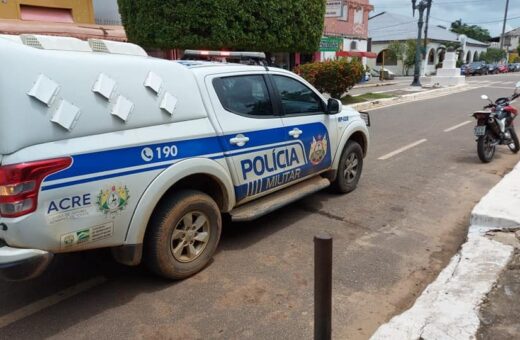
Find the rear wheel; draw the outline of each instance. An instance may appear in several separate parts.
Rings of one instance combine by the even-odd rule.
[[[336,178],[332,185],[333,190],[338,193],[348,193],[356,189],[358,183],[363,169],[363,151],[361,146],[356,141],[349,141],[344,148],[339,162],[338,171]]]
[[[488,163],[493,159],[495,152],[496,147],[493,143],[493,139],[490,131],[486,131],[486,133],[484,136],[480,136],[478,139],[477,147],[479,159],[484,163]]]
[[[220,212],[217,205],[212,198],[201,192],[193,190],[185,190],[177,193],[160,203],[150,221],[145,242],[146,264],[152,271],[161,276],[171,279],[184,279],[203,269],[210,261],[217,247],[220,238],[222,223]]]
[[[508,146],[511,151],[516,154],[517,153],[520,151],[520,145],[518,137],[514,128],[510,128],[510,132],[512,141]]]

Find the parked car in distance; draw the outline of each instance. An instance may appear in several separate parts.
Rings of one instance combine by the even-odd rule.
[[[487,65],[484,61],[477,61],[479,62],[474,62],[469,65],[471,69],[471,74],[474,75],[486,75],[489,73]]]
[[[467,76],[472,75],[472,70],[470,64],[465,64],[461,65],[461,75],[465,75]]]
[[[520,70],[520,63],[514,63],[509,65],[509,72],[519,72]]]
[[[499,73],[505,73],[509,72],[509,68],[508,65],[504,64],[500,64],[502,65],[498,65],[498,69]]]
[[[489,64],[487,65],[488,69],[488,73],[491,74],[495,74],[499,73],[498,69],[498,65],[496,64]]]

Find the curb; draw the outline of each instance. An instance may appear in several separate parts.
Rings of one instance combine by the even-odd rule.
[[[515,229],[520,228],[520,163],[518,163],[512,171],[502,179],[500,183],[491,190],[474,208],[471,217],[471,224],[470,233],[478,233],[482,234],[495,229]]]
[[[495,285],[500,274],[512,258],[514,247],[490,239],[485,236],[486,232],[493,230],[509,231],[520,228],[520,162],[516,167],[482,198],[472,211],[471,222],[467,241],[433,283],[428,286],[411,308],[378,328],[371,338],[375,340],[390,339],[474,339],[480,326],[479,311],[482,302]]]
[[[360,103],[351,105],[351,107],[358,111],[371,110],[382,108],[389,106],[407,103],[419,100],[424,100],[449,95],[456,93],[462,92],[473,89],[468,83],[464,85],[460,85],[447,88],[443,88],[424,91],[417,93],[408,94],[386,99],[382,99],[373,101]]]
[[[357,85],[352,88],[354,89],[361,89],[366,88],[379,87],[395,85],[400,84],[397,82],[390,82],[386,83],[379,83],[373,84]]]

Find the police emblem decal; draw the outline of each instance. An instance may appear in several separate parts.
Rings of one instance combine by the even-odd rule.
[[[326,156],[328,143],[326,135],[322,137],[320,134],[319,136],[315,137],[313,137],[313,141],[311,145],[309,156],[309,161],[314,165],[319,165],[323,160]]]
[[[129,191],[127,187],[122,185],[118,186],[113,185],[108,189],[101,190],[97,198],[96,203],[100,211],[106,214],[113,213],[124,210],[128,204],[129,197]]]

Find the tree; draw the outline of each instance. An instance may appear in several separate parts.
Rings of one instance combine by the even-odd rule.
[[[330,94],[334,98],[340,99],[343,94],[349,90],[362,79],[364,70],[362,63],[355,59],[351,61],[344,59],[332,60],[321,62],[316,62],[298,66],[294,71],[299,74],[321,92]]]
[[[402,62],[403,67],[402,68],[402,74],[405,74],[405,66],[404,62],[407,54],[407,45],[401,41],[392,41],[388,46],[388,53],[390,53],[398,62]]]
[[[295,52],[309,52],[318,50],[324,24],[325,0],[294,0],[288,1],[264,0],[118,0],[119,8],[129,40],[146,47],[168,48],[219,49]]]
[[[393,58],[398,61],[402,62],[402,73],[408,75],[410,68],[414,67],[415,63],[416,44],[416,40],[409,40],[405,42],[399,41],[395,41],[391,42],[388,46],[388,53],[390,53],[389,58]],[[385,60],[388,58],[385,56]]]
[[[482,60],[486,61],[488,63],[494,63],[506,58],[507,54],[504,50],[499,49],[495,48],[488,48],[487,51],[482,54],[481,59]]]
[[[490,41],[491,37],[489,30],[476,25],[470,25],[463,23],[461,19],[454,21],[451,25],[451,31],[459,34],[463,34],[473,39],[483,42]]]
[[[406,42],[406,56],[404,62],[404,64],[405,74],[408,75],[409,70],[415,66],[416,52],[416,47],[417,45],[416,40],[409,40],[407,41]]]

